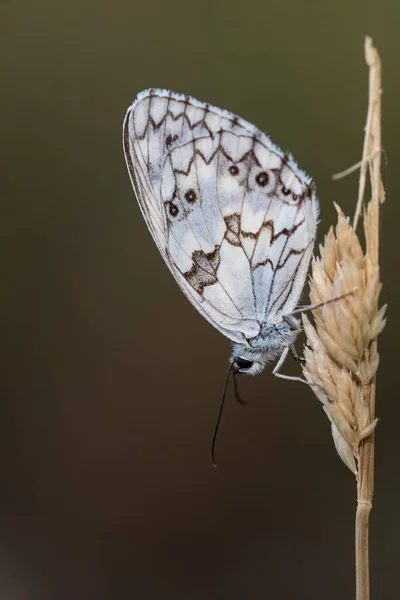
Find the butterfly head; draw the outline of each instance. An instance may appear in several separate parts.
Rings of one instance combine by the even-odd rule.
[[[285,348],[293,344],[298,334],[298,329],[292,329],[294,328],[283,321],[273,325],[266,324],[262,329],[259,335],[251,340],[247,344],[233,343],[233,352],[231,357],[233,373],[255,375],[262,371],[266,365],[281,355]],[[293,324],[297,322],[293,318]]]
[[[232,368],[234,373],[240,374],[255,375],[262,371],[269,360],[268,356],[265,352],[253,349],[242,344],[234,344],[232,359],[233,366]]]

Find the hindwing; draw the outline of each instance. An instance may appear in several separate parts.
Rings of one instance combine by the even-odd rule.
[[[310,178],[301,171],[291,157],[285,154],[251,124],[227,112],[189,97],[162,90],[151,89],[141,93],[129,109],[124,122],[123,139],[126,161],[138,202],[150,231],[164,259],[183,291],[203,316],[232,341],[242,342],[258,335],[263,324],[277,323],[296,306],[303,288],[314,243],[318,210],[318,204]]]

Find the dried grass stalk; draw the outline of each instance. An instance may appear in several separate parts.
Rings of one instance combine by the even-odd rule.
[[[325,302],[353,291],[350,295],[337,301],[326,304],[314,311],[315,328],[304,314],[303,323],[307,339],[304,355],[304,375],[320,401],[331,423],[332,435],[338,454],[351,471],[356,475],[358,503],[356,519],[356,576],[357,600],[369,600],[368,525],[373,495],[373,469],[374,447],[376,376],[379,360],[377,349],[377,337],[385,326],[385,307],[377,308],[381,286],[379,268],[379,206],[384,197],[380,173],[381,149],[380,125],[381,97],[380,58],[368,37],[365,44],[366,60],[370,70],[369,81],[369,104],[360,176],[358,200],[353,226],[337,205],[338,221],[335,229],[330,229],[320,250],[320,258],[313,259],[310,286],[311,303]],[[357,223],[363,209],[367,174],[369,170],[372,196],[364,212],[365,251],[356,234]]]

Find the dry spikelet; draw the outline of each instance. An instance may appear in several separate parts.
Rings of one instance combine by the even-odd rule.
[[[348,294],[345,298],[324,305],[314,311],[315,329],[306,315],[302,317],[307,340],[304,352],[305,362],[303,368],[304,375],[321,403],[331,423],[333,438],[338,454],[356,476],[360,442],[372,432],[378,419],[371,419],[366,397],[366,390],[377,370],[379,358],[377,352],[371,352],[371,345],[385,325],[385,307],[378,310],[378,300],[381,289],[378,266],[371,264],[368,255],[364,253],[357,235],[340,208],[336,206],[338,220],[335,230],[331,227],[320,249],[320,258],[313,258],[310,285],[310,298],[312,303],[327,302],[333,298]],[[371,215],[368,209],[363,227],[367,234]]]

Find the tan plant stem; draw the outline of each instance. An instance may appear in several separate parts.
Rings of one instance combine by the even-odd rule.
[[[375,415],[376,374],[379,363],[377,338],[385,326],[385,306],[379,308],[379,297],[381,289],[379,266],[379,210],[384,194],[380,175],[381,161],[381,80],[379,55],[368,37],[365,43],[366,61],[369,67],[369,98],[367,122],[361,163],[359,190],[353,226],[340,208],[335,204],[338,218],[336,227],[331,227],[320,247],[320,256],[313,257],[310,281],[310,301],[317,305],[313,311],[314,326],[306,314],[301,315],[307,340],[304,352],[303,374],[321,403],[330,421],[333,439],[338,455],[355,476],[357,483],[357,505],[355,531],[356,600],[369,600],[369,517],[372,506],[374,482],[374,432],[377,422]],[[357,234],[356,225],[362,215],[365,249]],[[365,202],[366,186],[369,171],[371,196],[369,202]],[[341,298],[333,303],[332,298]]]
[[[363,206],[364,200],[367,167],[369,167],[371,187],[371,198],[364,220],[364,224],[366,244],[367,272],[371,273],[379,268],[379,206],[383,198],[383,189],[381,181],[381,63],[377,50],[373,47],[371,39],[367,38],[365,44],[365,53],[366,61],[369,67],[369,103],[361,169],[358,201],[353,225],[355,230]],[[356,600],[370,600],[369,549],[369,517],[372,506],[374,487],[374,430],[371,434],[361,442],[359,448],[357,494],[357,505],[355,531],[356,591]],[[364,394],[365,402],[369,409],[371,423],[375,418],[376,373],[368,384],[364,386]],[[377,355],[377,337],[371,341],[368,360],[373,361]]]

